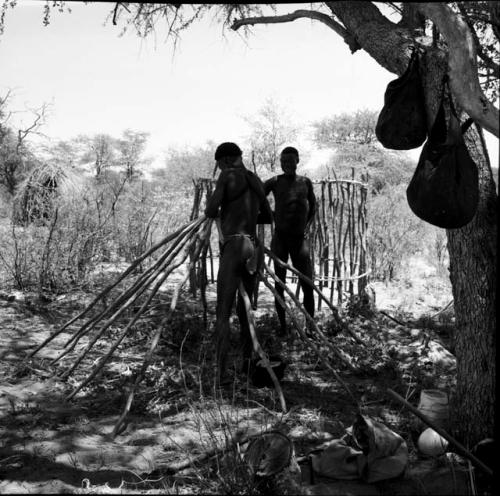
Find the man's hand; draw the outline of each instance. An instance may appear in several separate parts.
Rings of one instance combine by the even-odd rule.
[[[314,217],[307,222],[307,223],[304,230],[304,238],[308,238],[311,233],[311,227],[314,221]]]

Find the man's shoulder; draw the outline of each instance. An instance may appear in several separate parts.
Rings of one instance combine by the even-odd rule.
[[[297,179],[301,182],[309,186],[312,186],[312,182],[310,178],[306,176],[297,176]]]
[[[300,175],[296,175],[297,179],[305,182],[311,182],[310,178],[306,176]]]
[[[267,186],[271,186],[276,183],[279,176],[273,176],[264,181],[264,185]]]

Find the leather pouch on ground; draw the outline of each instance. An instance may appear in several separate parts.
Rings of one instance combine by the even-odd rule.
[[[331,478],[349,480],[360,479],[366,482],[371,483],[394,478],[403,474],[408,462],[408,451],[406,443],[403,438],[383,424],[363,415],[358,415],[356,421],[347,431],[347,435],[340,439],[336,439],[330,442],[321,454],[312,455],[312,462],[313,470],[319,475]]]

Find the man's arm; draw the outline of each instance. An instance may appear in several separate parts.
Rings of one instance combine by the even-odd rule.
[[[277,179],[277,177],[275,176],[269,179],[264,182],[264,191],[266,197],[272,190],[273,192]]]
[[[268,201],[266,197],[262,197],[259,207],[259,213],[257,219],[257,224],[271,224],[274,220],[272,211]]]
[[[316,199],[315,197],[313,185],[309,178],[306,178],[306,180],[308,188],[308,197],[309,209],[307,222],[307,226],[308,228],[310,224],[314,218],[316,210]]]
[[[273,220],[273,214],[270,206],[268,201],[266,197],[264,185],[258,176],[250,171],[248,171],[247,177],[249,181],[250,185],[252,189],[257,195],[259,199],[259,213],[257,219],[257,224],[271,224]]]
[[[207,201],[205,212],[206,217],[211,218],[216,218],[218,215],[219,208],[222,204],[224,198],[226,179],[226,175],[223,170],[218,178],[215,189],[211,196]]]

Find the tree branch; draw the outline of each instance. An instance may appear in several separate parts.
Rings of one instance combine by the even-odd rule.
[[[500,132],[499,127],[499,110],[488,101],[481,89],[478,76],[477,59],[473,35],[464,20],[453,12],[445,3],[420,2],[416,4],[421,12],[435,23],[448,45],[449,51],[448,65],[449,69],[450,87],[460,107],[479,125],[499,138]]]
[[[473,37],[477,54],[481,58],[484,63],[486,67],[493,70],[497,76],[500,71],[500,65],[490,58],[483,50],[473,24],[473,23],[465,9],[460,3],[457,3],[457,6],[461,13],[462,17],[469,28]]]
[[[307,18],[317,20],[323,23],[342,37],[349,47],[352,53],[353,53],[361,48],[354,35],[343,27],[343,26],[328,15],[317,11],[307,10],[297,10],[291,13],[277,16],[270,16],[252,17],[236,20],[231,27],[235,32],[241,27],[245,25],[284,23],[290,22],[302,18]]]
[[[415,45],[413,31],[406,27],[394,23],[384,16],[371,1],[333,1],[325,2],[327,6],[346,28],[350,32],[355,33],[356,39],[363,49],[380,65],[391,72],[400,75],[406,70],[410,57],[408,47]]]
[[[47,105],[43,104],[40,110],[34,111],[35,117],[32,124],[25,129],[18,129],[18,141],[16,147],[16,153],[19,154],[19,151],[22,146],[25,139],[30,133],[35,133],[37,128],[44,124],[45,116],[46,118]]]
[[[116,4],[114,8],[113,16],[112,20],[112,24],[116,26],[117,24],[116,18],[117,18],[118,9],[121,4],[121,2],[116,2]]]

